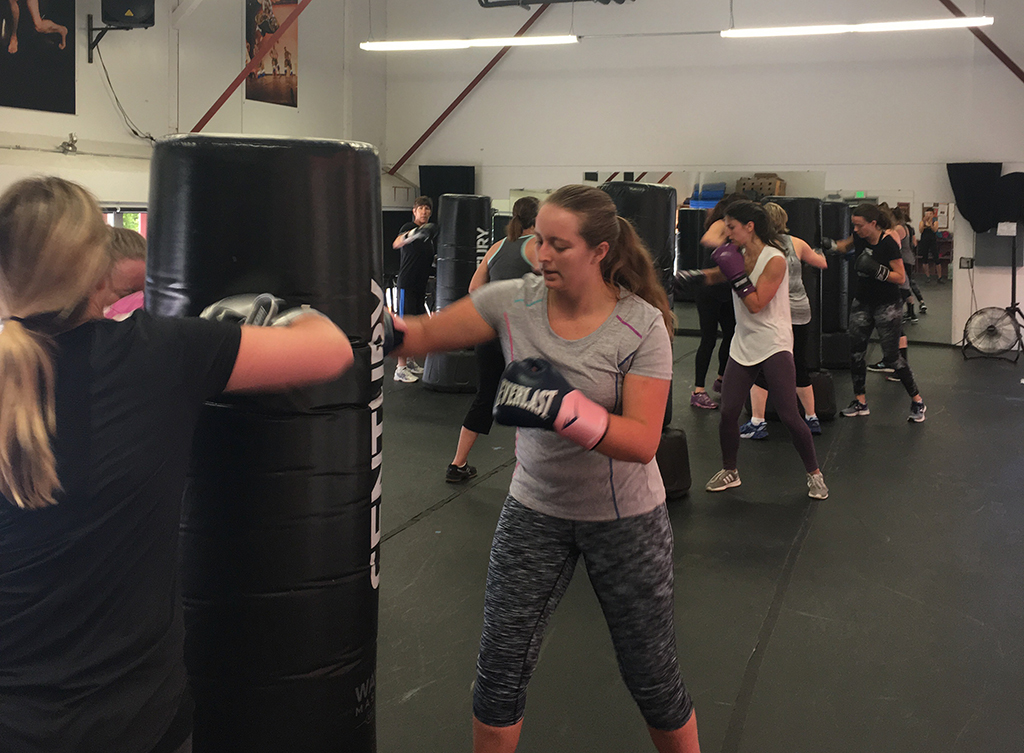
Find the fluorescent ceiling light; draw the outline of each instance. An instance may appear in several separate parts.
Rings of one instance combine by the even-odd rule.
[[[791,36],[869,32],[902,31],[957,28],[992,25],[995,20],[991,17],[984,16],[926,20],[808,26],[774,27],[722,30],[721,36],[728,38]]]
[[[564,35],[560,36],[525,36],[506,38],[488,38],[437,40],[416,40],[385,42],[364,42],[359,45],[362,50],[376,51],[439,50],[466,49],[473,47],[494,47],[571,44],[578,43],[579,38],[574,35]]]

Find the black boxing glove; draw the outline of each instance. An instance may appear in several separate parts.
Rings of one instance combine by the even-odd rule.
[[[200,317],[209,320],[234,322],[240,324],[263,326],[269,325],[278,312],[283,300],[268,293],[260,294],[242,294],[228,297],[214,303],[207,307],[201,312]]]
[[[887,265],[883,265],[876,261],[868,252],[864,252],[856,259],[855,268],[858,273],[866,277],[872,277],[880,281],[887,281],[891,270]]]
[[[551,430],[589,450],[599,444],[607,432],[609,420],[608,411],[572,387],[554,366],[544,359],[531,358],[510,363],[503,373],[498,389],[493,410],[494,420],[503,425]]]

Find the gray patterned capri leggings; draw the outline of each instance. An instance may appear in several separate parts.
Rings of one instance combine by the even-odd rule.
[[[870,306],[855,299],[852,304],[848,328],[851,339],[851,372],[854,394],[858,395],[865,394],[866,380],[866,353],[870,336],[873,330],[877,330],[885,364],[894,366],[895,374],[900,380],[909,395],[913,397],[919,393],[913,374],[906,360],[899,351],[899,341],[902,335],[903,306],[901,301]]]
[[[486,725],[502,727],[515,724],[524,716],[527,686],[536,666],[545,628],[572,578],[578,558],[583,556],[587,572],[608,624],[623,678],[649,727],[667,732],[683,727],[692,715],[692,702],[682,682],[677,662],[674,627],[673,538],[666,507],[662,505],[647,514],[603,522],[583,522],[556,518],[528,509],[509,495],[504,504],[491,549],[485,597],[484,620],[473,700],[474,717]]]

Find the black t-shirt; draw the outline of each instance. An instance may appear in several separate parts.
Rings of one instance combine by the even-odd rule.
[[[432,266],[435,254],[435,241],[434,237],[418,239],[401,247],[401,257],[398,278],[398,287],[403,288],[425,290]],[[416,223],[408,222],[402,226],[399,234],[403,234],[417,227]]]
[[[874,306],[901,301],[898,284],[890,281],[881,281],[857,272],[855,297],[864,305]],[[892,268],[891,262],[902,259],[899,245],[892,237],[883,235],[877,243],[872,245],[867,240],[859,238],[855,233],[855,248],[870,255],[876,262]]]
[[[136,753],[152,750],[172,726],[186,687],[183,648],[184,631],[177,573],[180,509],[193,432],[203,401],[222,391],[232,371],[240,342],[239,326],[196,319],[163,319],[139,311],[123,322],[91,321],[56,337],[56,434],[52,442],[62,488],[56,506],[22,511],[0,495],[0,747],[5,753],[93,751]]]

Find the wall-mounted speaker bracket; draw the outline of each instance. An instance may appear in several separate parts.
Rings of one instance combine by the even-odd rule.
[[[98,47],[100,41],[108,31],[115,30],[130,30],[140,27],[130,26],[93,26],[93,14],[88,14],[87,19],[88,43],[88,63],[93,63],[93,50]],[[94,32],[96,35],[94,39]]]

